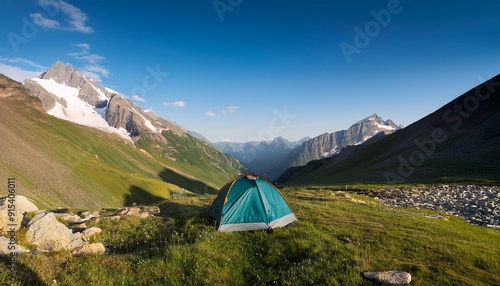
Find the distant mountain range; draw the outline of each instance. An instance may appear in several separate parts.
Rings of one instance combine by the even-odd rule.
[[[242,142],[217,142],[213,144],[221,150],[221,151],[234,157],[244,164],[251,172],[265,176],[270,179],[274,179],[276,177],[274,169],[277,163],[282,161],[290,151],[304,142],[311,139],[307,137],[301,140],[295,142],[291,142],[281,137],[278,137],[273,140]]]
[[[92,81],[75,68],[61,62],[57,62],[39,77],[26,81],[23,85],[1,75],[0,80],[0,132],[3,136],[0,142],[0,175],[17,177],[23,192],[42,206],[70,206],[75,207],[118,206],[139,202],[148,203],[168,196],[169,191],[183,188],[197,193],[213,193],[230,178],[246,170],[236,159],[221,152],[211,145],[188,134],[176,124],[160,117],[153,112],[147,112],[123,96]]]
[[[477,86],[430,114],[405,128],[374,142],[370,140],[364,144],[348,148],[334,157],[312,161],[301,167],[289,168],[277,182],[289,185],[320,185],[366,183],[415,183],[465,182],[500,183],[500,75],[497,76]]]
[[[214,143],[218,148],[224,152],[233,156],[243,163],[252,171],[258,174],[264,175],[271,180],[275,180],[287,169],[291,167],[300,166],[304,165],[313,160],[330,157],[338,153],[347,146],[354,145],[358,145],[377,135],[385,134],[389,134],[401,128],[391,120],[384,120],[375,114],[370,116],[355,123],[346,130],[343,130],[332,133],[326,133],[313,138],[305,138],[297,142],[290,142],[283,138],[279,137],[271,141],[258,141],[242,143],[222,142]]]

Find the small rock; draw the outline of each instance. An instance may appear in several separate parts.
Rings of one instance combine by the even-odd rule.
[[[113,216],[109,216],[101,217],[104,219],[119,220],[121,217],[119,215],[115,215]]]
[[[118,210],[117,214],[123,216],[139,216],[140,212],[141,212],[140,208],[136,207],[126,207]]]
[[[152,215],[159,215],[160,213],[161,212],[159,207],[157,206],[148,206],[146,209],[147,212]]]
[[[90,227],[92,228],[88,228],[83,231],[82,230],[82,235],[87,239],[91,238],[93,236],[98,234],[102,232],[102,229],[101,229],[97,227]]]
[[[407,285],[411,282],[411,276],[409,273],[400,271],[387,271],[383,272],[364,272],[363,274],[365,278],[371,280],[388,285],[394,286]]]
[[[80,223],[78,224],[74,224],[69,227],[72,229],[86,229],[87,227],[88,226],[84,223]]]
[[[92,254],[96,254],[101,255],[106,253],[106,249],[102,243],[95,243],[91,244],[86,244],[84,245],[80,248],[72,252],[73,255],[76,256],[80,256]]]
[[[423,216],[426,218],[435,219],[440,219],[447,220],[446,218],[438,214],[434,215]]]
[[[81,224],[83,223],[91,220],[91,218],[82,218],[84,219],[80,219],[72,222],[72,224]]]
[[[75,214],[61,213],[54,213],[55,216],[59,219],[68,223],[73,223],[77,221],[81,220],[83,219],[79,216]]]
[[[83,217],[85,219],[99,218],[100,216],[99,212],[97,211],[91,212],[93,211],[86,211],[82,213],[81,212],[81,217]]]

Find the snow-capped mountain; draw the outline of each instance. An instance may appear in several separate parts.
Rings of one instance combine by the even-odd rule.
[[[398,126],[390,119],[385,121],[376,114],[374,114],[355,123],[346,130],[342,130],[331,133],[325,133],[311,139],[290,151],[287,155],[281,162],[277,162],[274,167],[275,172],[275,176],[279,176],[282,172],[291,167],[304,165],[310,161],[333,156],[337,154],[347,146],[358,145],[363,143],[378,134],[388,134],[402,128],[402,126]]]
[[[38,77],[25,81],[24,86],[33,95],[40,99],[41,105],[46,113],[55,117],[111,134],[109,142],[124,148],[120,142],[124,143],[135,150],[140,149],[140,155],[133,160],[134,164],[143,160],[149,161],[142,168],[155,168],[153,176],[158,176],[168,182],[189,190],[197,192],[211,192],[223,182],[245,169],[240,162],[228,155],[224,154],[211,145],[195,138],[187,133],[177,124],[159,116],[151,110],[144,111],[141,107],[112,89],[104,87],[87,77],[73,66],[58,61]],[[114,141],[111,137],[115,137],[119,141]]]
[[[134,103],[112,89],[104,87],[90,79],[75,68],[58,61],[39,77],[25,81],[24,85],[36,96],[41,99],[44,108],[50,115],[82,125],[98,129],[109,133],[113,133],[130,141],[141,132],[147,132],[152,134],[158,134],[165,130],[173,130],[176,134],[183,133],[179,127],[175,124],[145,111]],[[161,140],[162,136],[154,136]]]

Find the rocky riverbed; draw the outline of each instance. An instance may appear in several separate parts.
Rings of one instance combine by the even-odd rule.
[[[500,228],[500,187],[470,185],[460,186],[455,186],[444,185],[435,187],[415,187],[393,188],[380,192],[375,192],[368,194],[386,204],[404,207],[427,208],[425,209],[439,210],[447,214],[455,215],[463,218],[467,221],[474,224]]]

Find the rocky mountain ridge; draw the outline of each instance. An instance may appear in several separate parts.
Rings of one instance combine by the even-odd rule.
[[[130,137],[135,137],[141,133],[160,133],[164,130],[171,130],[179,136],[185,136],[185,132],[178,126],[174,123],[147,112],[122,95],[104,87],[90,79],[73,66],[57,61],[50,68],[35,79],[25,81],[24,84],[31,92],[41,100],[45,110],[50,114],[55,108],[57,103],[61,105],[62,112],[65,114],[72,111],[68,106],[67,97],[62,93],[55,94],[46,87],[52,83],[46,81],[53,81],[63,87],[72,87],[77,89],[77,95],[78,99],[91,106],[94,112],[98,113],[106,122],[110,127],[118,129],[123,128],[127,132]],[[84,125],[89,125],[83,118],[67,118],[55,115],[58,117]],[[162,140],[161,136],[152,135],[157,140]]]
[[[352,125],[346,130],[342,130],[331,133],[324,133],[309,140],[296,147],[292,150],[279,162],[275,163],[271,176],[273,179],[277,179],[284,171],[291,167],[295,167],[304,165],[311,161],[324,158],[328,158],[340,153],[346,147],[359,145],[374,137],[378,137],[389,134],[402,128],[402,126],[398,126],[391,120],[384,120],[376,114],[374,114],[357,122]]]
[[[363,146],[355,153],[343,160],[337,160],[335,157],[313,161],[294,172],[293,176],[282,182],[288,184],[328,184],[352,182],[366,183],[441,182],[465,181],[472,180],[488,183],[500,181],[500,124],[500,87],[500,74],[473,88],[416,122],[368,146]]]

